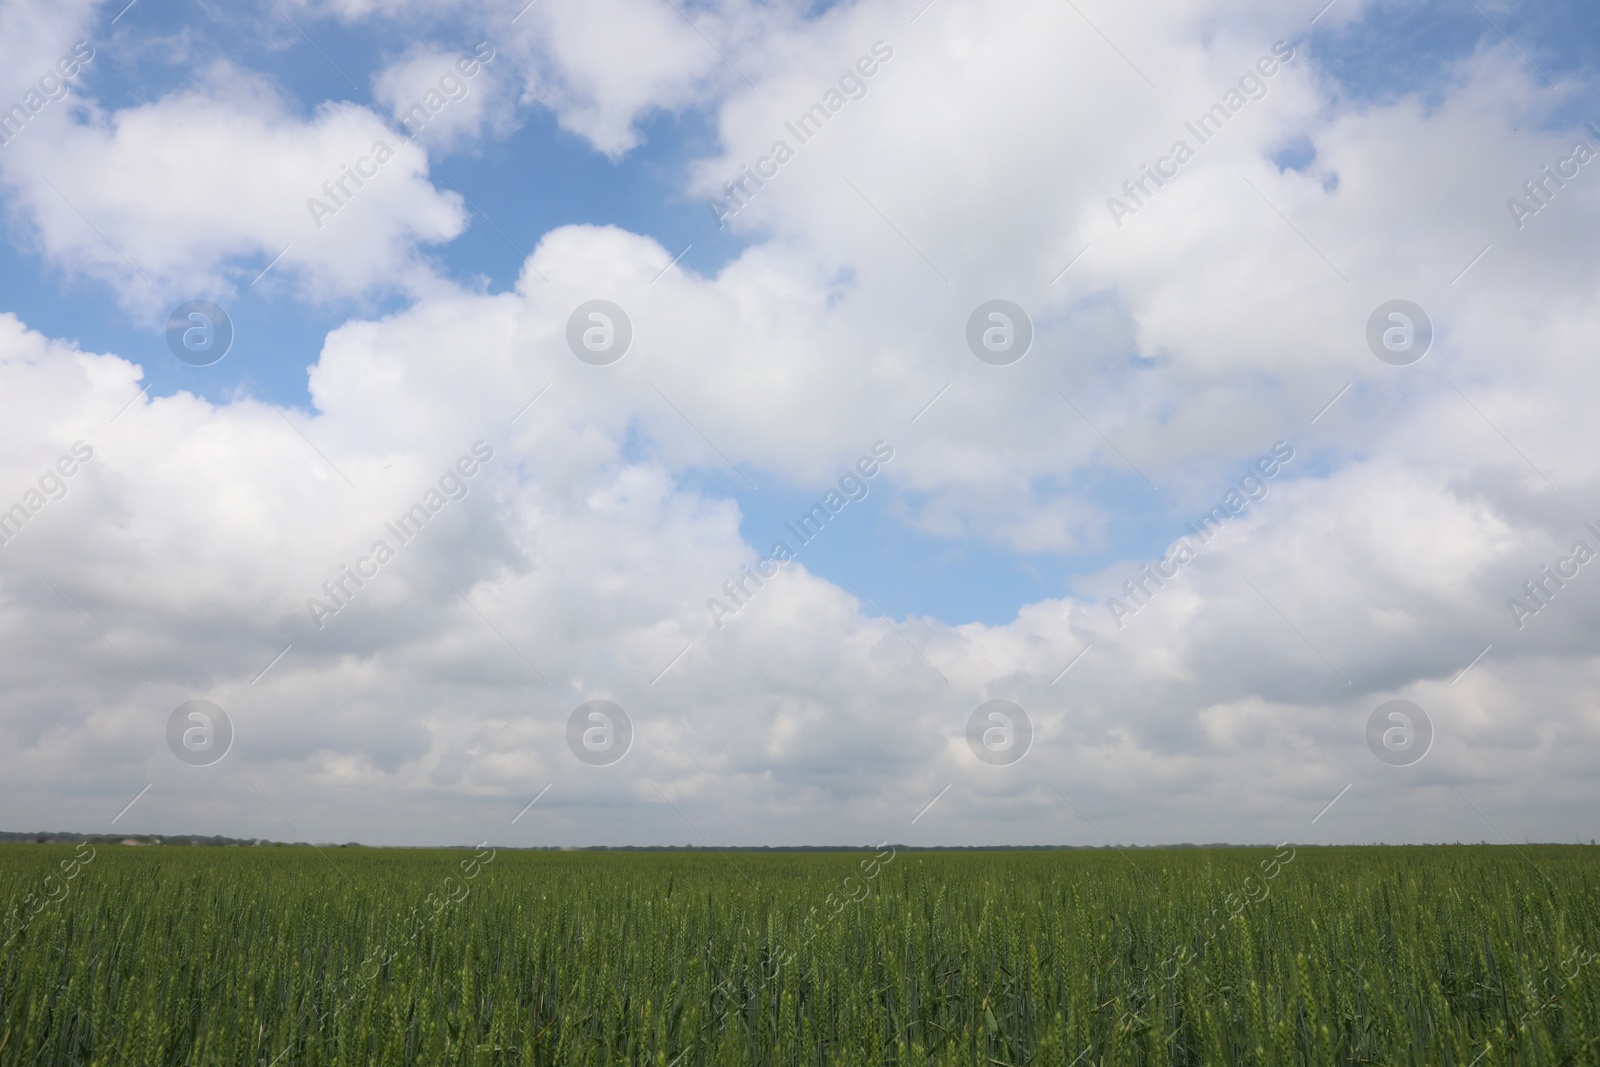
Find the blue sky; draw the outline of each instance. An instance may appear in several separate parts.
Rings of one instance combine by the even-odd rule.
[[[12,576],[71,573],[90,616],[165,663],[200,619],[215,629],[214,669],[148,682],[226,694],[304,625],[306,596],[474,439],[493,440],[505,459],[437,545],[416,550],[369,596],[374,628],[284,659],[282,709],[320,690],[352,708],[395,706],[392,737],[376,712],[353,710],[346,734],[296,725],[272,747],[275,773],[391,789],[508,790],[554,766],[539,739],[572,697],[639,692],[679,734],[743,738],[718,756],[667,743],[654,773],[692,797],[778,780],[792,791],[766,811],[780,837],[830,833],[853,818],[828,805],[806,823],[807,766],[827,764],[885,807],[944,780],[966,704],[994,696],[1036,701],[1061,765],[1116,766],[1132,745],[1171,811],[1242,810],[1237,837],[1262,831],[1301,783],[1343,785],[1336,726],[1387,693],[1431,694],[1486,644],[1518,650],[1501,677],[1487,658],[1472,677],[1494,692],[1547,656],[1572,694],[1589,685],[1577,596],[1548,606],[1568,623],[1506,633],[1506,599],[1590,510],[1571,419],[1537,413],[1580,398],[1571,350],[1589,326],[1598,172],[1586,165],[1525,228],[1514,227],[1503,203],[1595,120],[1600,14],[1593,5],[1338,1],[1326,10],[1173,0],[1147,19],[1108,4],[984,13],[958,0],[811,5],[730,0],[675,9],[656,0],[426,5],[405,0],[69,4],[0,0],[10,101],[78,38],[97,50],[73,90],[0,150],[0,313],[11,314],[17,496],[61,440],[105,437],[95,490],[67,494],[59,542],[13,552]],[[394,123],[389,105],[483,40],[497,56],[404,157],[321,231],[310,228],[300,202]],[[898,455],[811,545],[781,593],[717,632],[703,603],[880,438]],[[1105,200],[1281,36],[1300,50],[1270,90],[1123,227],[1108,219]],[[893,41],[895,59],[729,226],[719,227],[705,200],[876,41]],[[1107,603],[1283,439],[1297,458],[1124,629]],[[473,677],[474,643],[498,617],[504,642],[554,666],[538,724],[518,724],[528,696],[480,677],[470,743],[433,735],[437,677]],[[1404,376],[1367,353],[1361,332],[1374,305],[1397,296],[1428,306],[1441,340]],[[874,743],[882,768],[830,764],[828,732],[860,708],[896,701],[943,724]],[[1023,362],[997,368],[974,360],[959,329],[979,299],[1022,301],[1037,331]],[[637,340],[615,367],[578,364],[561,341],[573,307],[600,296],[627,307]],[[167,351],[166,313],[197,297],[222,303],[237,333],[225,360],[197,369]],[[1274,707],[1302,733],[1277,737],[1278,769],[1235,797],[1246,736]],[[15,731],[40,746],[47,717],[88,696],[31,679]],[[1461,774],[1498,745],[1479,720],[1490,691],[1455,712]],[[1127,836],[1226,838],[1130,805]],[[1043,834],[1033,787],[971,786]],[[473,612],[423,593],[432,567],[457,575]],[[1525,802],[1531,821],[1567,818],[1548,797]],[[138,700],[107,681],[95,701],[132,710]],[[548,383],[550,397],[512,423],[506,415]],[[1081,684],[1056,672],[1087,646]],[[148,389],[114,425],[93,414],[133,398]],[[1173,736],[1211,755],[1186,764]],[[1572,710],[1569,743],[1594,723]]]
[[[718,149],[711,107],[699,106],[642,117],[639,147],[616,161],[560,127],[547,109],[524,109],[510,132],[434,162],[429,176],[467,196],[475,209],[465,234],[428,252],[448,277],[495,292],[509,289],[540,236],[566,223],[623,227],[683,253],[682,267],[712,276],[755,238],[716,226],[702,199],[685,193],[686,167]],[[305,116],[327,101],[374,103],[370,82],[387,59],[405,50],[415,26],[298,16],[293,24],[268,6],[240,12],[210,5],[142,0],[94,38],[99,51],[84,80],[104,107],[136,107],[187,85],[199,61],[218,57],[268,76]],[[192,369],[171,357],[160,334],[125,313],[104,286],[71,275],[31,251],[26,222],[13,221],[0,260],[12,310],[46,333],[129,358],[140,365],[155,396],[186,390],[220,402],[253,384],[276,402],[307,406],[306,376],[329,330],[353,315],[385,315],[406,305],[398,293],[351,301],[306,302],[269,281],[243,286],[225,304],[238,330],[233,350],[220,365]],[[1065,591],[1074,572],[1099,570],[1115,558],[1157,556],[1181,530],[1178,514],[1149,499],[1126,477],[1103,477],[1100,491],[1118,514],[1107,543],[1075,553],[1020,553],[997,545],[922,534],[882,511],[887,493],[872,497],[869,522],[857,514],[806,555],[806,565],[835,580],[870,573],[874,601],[895,616],[924,613],[950,623],[1010,621],[1019,605]],[[1351,102],[1372,102],[1438,89],[1453,64],[1499,41],[1499,34],[1471,5],[1441,2],[1370,9],[1354,24],[1327,23],[1306,36],[1319,68]],[[1600,14],[1580,3],[1494,10],[1494,21],[1552,78],[1593,69]],[[758,497],[735,478],[710,475],[707,489],[736,498],[752,545],[809,501],[816,487],[772,483]],[[429,36],[466,54],[478,39],[435,23]],[[1303,166],[1292,151],[1284,165]]]
[[[537,107],[518,114],[514,130],[432,163],[434,183],[461,191],[476,209],[465,234],[428,252],[449,277],[496,292],[513,286],[525,256],[546,232],[567,224],[616,225],[683,253],[683,267],[712,276],[756,238],[717,226],[703,199],[685,192],[687,166],[718,150],[714,109],[703,105],[642,117],[640,146],[619,159],[609,158]],[[374,106],[371,81],[387,60],[404,51],[417,27],[381,22],[344,23],[299,12],[293,23],[267,5],[241,12],[202,4],[141,0],[96,39],[97,53],[84,82],[106,108],[141,105],[187,85],[197,64],[218,56],[268,76],[306,116],[325,102],[350,100]],[[235,347],[221,364],[195,369],[172,358],[160,334],[127,314],[103,286],[71,275],[31,251],[27,223],[13,219],[0,255],[11,310],[25,314],[31,326],[94,350],[115,352],[139,364],[155,396],[185,390],[220,401],[253,383],[277,403],[307,405],[306,368],[316,361],[325,334],[351,316],[385,315],[405,305],[399,294],[317,304],[298,299],[267,279],[243,287],[225,303],[237,329]],[[1007,623],[1022,604],[1065,592],[1074,573],[1098,570],[1114,559],[1158,555],[1181,530],[1176,493],[1154,502],[1126,477],[1102,479],[1116,513],[1104,543],[1073,553],[1021,553],[979,540],[962,542],[917,532],[883,510],[889,493],[876,494],[866,509],[806,554],[806,565],[835,580],[870,574],[873,601],[893,615],[926,614],[950,623]],[[1409,93],[1442,91],[1452,65],[1501,37],[1470,4],[1441,1],[1367,12],[1356,24],[1327,24],[1304,35],[1322,71],[1353,101],[1380,101]],[[1495,11],[1495,23],[1555,79],[1593,66],[1600,15],[1586,5],[1571,3]],[[817,487],[770,483],[760,496],[712,470],[705,486],[739,501],[747,538],[757,546],[782,519],[808,507]],[[468,53],[478,39],[438,23],[428,27],[430,39]]]

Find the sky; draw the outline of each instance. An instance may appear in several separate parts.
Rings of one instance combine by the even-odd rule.
[[[1449,0],[1051,2],[684,0],[0,0],[0,510],[0,828],[406,845],[919,845],[1589,841],[1599,835],[1600,470],[1593,349],[1600,320],[1600,13],[1591,4]]]

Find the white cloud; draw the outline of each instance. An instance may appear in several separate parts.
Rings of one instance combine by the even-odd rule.
[[[702,98],[706,82],[718,74],[722,61],[715,41],[727,38],[715,16],[696,11],[694,26],[667,5],[647,0],[541,0],[520,19],[508,50],[520,50],[527,66],[526,98],[554,109],[563,127],[588,139],[597,149],[615,158],[639,143],[636,121],[651,111],[680,109]]]
[[[177,299],[218,292],[248,282],[288,246],[275,271],[293,277],[300,292],[317,297],[357,296],[381,288],[419,284],[431,271],[418,256],[418,245],[450,240],[466,226],[458,195],[436,190],[427,180],[427,156],[364,108],[346,104],[323,104],[308,121],[296,116],[267,83],[219,60],[196,87],[146,104],[113,111],[59,108],[34,120],[52,125],[0,157],[0,173],[13,190],[13,210],[23,213],[45,258],[71,273],[84,273],[110,286],[127,306],[163,313]]]
[[[648,0],[507,0],[486,4],[424,3],[419,0],[301,0],[297,5],[312,14],[325,14],[352,22],[385,18],[433,22],[457,31],[464,25],[490,42],[522,80],[521,102],[551,108],[563,128],[585,139],[596,149],[615,160],[641,143],[640,123],[659,113],[677,113],[699,104],[714,104],[723,93],[757,81],[767,46],[785,44],[774,31],[797,24],[801,5],[728,0],[705,4],[682,4]]]
[[[435,152],[446,152],[475,140],[486,124],[493,124],[498,133],[509,127],[510,113],[501,80],[493,65],[497,53],[486,43],[475,51],[451,51],[433,47],[413,47],[407,55],[384,68],[375,79],[375,95],[389,110],[392,126],[420,139]]]
[[[99,3],[95,0],[5,0],[0,6],[0,95],[1,107],[8,108],[21,100],[27,91],[37,89],[40,76],[56,71],[55,63],[64,56],[70,55],[73,43],[88,37]]]

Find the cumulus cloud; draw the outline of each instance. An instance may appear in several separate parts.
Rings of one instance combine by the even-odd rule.
[[[616,160],[641,143],[640,123],[659,114],[677,114],[699,105],[715,105],[724,93],[755,84],[772,51],[788,45],[779,32],[802,21],[803,5],[729,0],[700,4],[677,4],[651,0],[509,0],[488,4],[424,3],[419,0],[297,0],[306,12],[358,23],[383,18],[430,21],[457,31],[464,25],[491,42],[520,81],[522,103],[550,108],[563,128],[585,139],[597,150]]]
[[[389,110],[392,125],[412,137],[419,137],[435,152],[447,152],[475,140],[486,124],[493,124],[498,133],[508,128],[511,117],[501,80],[492,67],[497,52],[485,42],[473,50],[451,51],[434,47],[413,47],[408,54],[385,67],[375,79],[375,95]]]
[[[87,37],[99,4],[94,0],[70,0],[60,3],[52,3],[45,0],[10,0],[0,6],[0,97],[6,108],[21,100],[26,92],[36,88],[40,76],[52,71],[57,60],[63,55],[69,53],[74,42]]]
[[[549,0],[533,6],[520,21],[510,47],[521,51],[526,65],[525,98],[554,109],[563,127],[586,138],[600,151],[615,158],[640,142],[635,123],[649,112],[677,110],[703,99],[708,82],[718,75],[728,76],[717,42],[730,46],[720,13],[699,9],[685,17],[668,5],[642,0]]]
[[[377,289],[412,284],[428,273],[417,247],[452,239],[465,227],[465,211],[456,194],[439,192],[427,181],[428,157],[364,107],[325,103],[308,120],[297,116],[266,81],[218,60],[195,88],[179,91],[148,104],[110,111],[84,104],[75,115],[62,108],[45,117],[51,128],[0,157],[0,174],[13,191],[12,201],[47,261],[110,286],[128,307],[165,310],[174,299],[244,285],[282,252],[277,268],[309,296],[357,296]]]

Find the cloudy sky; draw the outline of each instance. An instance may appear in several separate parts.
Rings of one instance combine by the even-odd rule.
[[[1583,3],[1423,2],[804,0],[0,0],[0,678],[0,829],[203,834],[395,844],[962,844],[1586,840],[1599,834],[1600,441],[1593,356],[1600,327],[1600,12]]]

